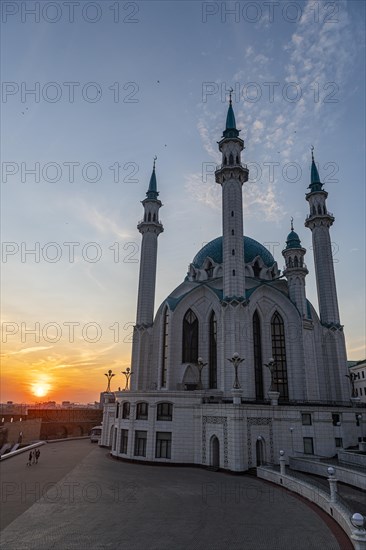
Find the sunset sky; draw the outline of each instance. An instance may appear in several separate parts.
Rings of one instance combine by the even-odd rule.
[[[229,87],[234,88],[233,103],[238,127],[245,142],[243,161],[249,163],[250,179],[244,190],[244,232],[268,247],[283,270],[282,252],[292,217],[307,254],[307,296],[318,311],[310,232],[303,225],[309,208],[305,198],[310,175],[311,144],[329,197],[327,203],[336,220],[331,232],[341,319],[344,325],[349,360],[365,358],[365,120],[364,37],[365,2],[352,1],[323,2],[282,2],[270,9],[267,2],[252,2],[251,10],[246,9],[247,2],[103,2],[80,2],[71,15],[64,4],[35,15],[22,13],[21,3],[30,8],[38,2],[3,2],[1,137],[2,179],[2,401],[32,402],[42,400],[93,402],[106,387],[105,372],[111,368],[116,374],[111,389],[125,385],[121,372],[129,365],[137,296],[140,237],[136,227],[143,214],[142,203],[149,181],[155,154],[164,233],[159,237],[156,307],[184,278],[189,264],[202,245],[221,234],[221,195],[212,173],[220,158],[217,146],[225,123]],[[19,7],[15,14],[4,3]]]

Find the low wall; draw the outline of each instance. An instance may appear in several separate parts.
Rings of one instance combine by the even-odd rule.
[[[365,472],[366,470],[366,454],[361,454],[356,452],[346,451],[338,451],[338,460],[343,463],[365,468]]]
[[[301,480],[292,477],[288,475],[282,475],[277,471],[271,469],[267,469],[263,467],[257,467],[257,477],[270,481],[279,485],[302,496],[320,507],[328,514],[341,526],[356,548],[358,548],[352,539],[352,536],[355,530],[350,521],[350,511],[339,503],[330,503],[328,494],[316,487]]]
[[[29,452],[29,450],[31,450],[46,444],[47,443],[43,441],[39,441],[39,442],[31,444],[25,447],[23,447],[12,452],[10,452],[1,456],[0,459],[2,461],[13,457],[25,452]]]
[[[293,457],[290,457],[289,464],[291,469],[313,474],[328,478],[329,476],[327,469],[330,466],[334,467],[336,472],[335,476],[337,480],[360,489],[366,490],[366,473],[348,469],[345,465],[344,467],[337,465],[336,466],[322,462],[309,459],[305,459]]]

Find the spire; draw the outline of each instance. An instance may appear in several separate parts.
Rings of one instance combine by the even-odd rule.
[[[293,217],[291,217],[291,230],[287,237],[286,244],[286,249],[293,248],[301,248],[301,243],[300,239],[298,235],[294,230],[293,221]]]
[[[227,137],[228,138],[233,137],[237,137],[239,136],[239,132],[236,128],[236,124],[234,112],[232,105],[232,99],[231,94],[232,96],[233,89],[231,88],[229,92],[230,93],[229,100],[229,104],[226,121],[226,128],[223,133],[223,137]]]
[[[313,151],[314,151],[314,147],[312,145],[311,150],[312,159],[311,170],[311,182],[309,187],[311,190],[311,192],[318,191],[322,189],[323,184],[321,183],[317,167],[315,163]]]
[[[156,156],[154,157],[153,170],[151,176],[148,190],[146,194],[147,198],[150,199],[157,200],[157,198],[159,194],[157,190],[157,185],[155,169],[155,163],[157,158]]]

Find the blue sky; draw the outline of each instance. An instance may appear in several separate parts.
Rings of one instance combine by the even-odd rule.
[[[303,225],[309,208],[304,196],[309,182],[311,144],[328,196],[328,208],[337,218],[331,231],[340,308],[350,360],[365,357],[365,152],[364,3],[358,1],[274,3],[246,2],[118,2],[119,16],[115,13],[117,2],[80,2],[70,23],[68,8],[61,2],[43,12],[45,3],[39,3],[39,23],[16,2],[3,2],[2,47],[2,240],[6,243],[3,261],[3,322],[14,323],[4,346],[6,383],[3,398],[15,397],[13,371],[25,374],[18,394],[23,396],[32,381],[39,380],[53,389],[57,380],[64,380],[64,397],[84,401],[94,397],[107,367],[119,372],[130,363],[131,327],[135,319],[140,237],[136,227],[151,172],[153,156],[157,155],[157,178],[162,202],[161,217],[165,229],[159,240],[156,306],[183,280],[189,263],[203,244],[221,234],[221,190],[209,173],[220,160],[216,142],[220,139],[225,121],[229,87],[234,87],[233,101],[237,122],[246,146],[242,160],[250,165],[250,179],[244,190],[244,232],[270,248],[282,270],[282,251],[293,215],[295,228],[307,250],[307,296],[317,306],[310,232]],[[40,246],[40,260],[20,252]],[[24,170],[33,167],[39,162],[40,181]],[[24,332],[39,322],[39,337]],[[39,85],[39,97],[24,92]],[[77,323],[72,343],[68,323]],[[120,166],[119,183],[114,181],[117,162]],[[58,324],[62,333],[57,342],[57,329],[48,323]],[[27,9],[36,8],[37,2],[27,1]],[[88,376],[90,388],[80,381]],[[75,163],[72,182],[70,163]],[[69,260],[74,245],[74,262]],[[224,10],[238,10],[231,15]]]

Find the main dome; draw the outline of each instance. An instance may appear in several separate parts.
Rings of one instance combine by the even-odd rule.
[[[247,236],[243,236],[244,257],[244,261],[249,264],[258,256],[260,256],[267,267],[272,267],[275,261],[271,253],[261,244],[255,240]],[[223,250],[222,237],[218,237],[208,243],[197,253],[192,262],[195,267],[199,269],[203,267],[203,264],[206,257],[210,257],[216,264],[222,264],[223,260]]]

